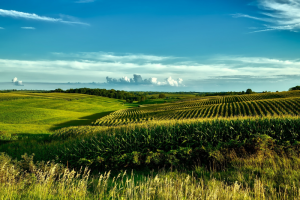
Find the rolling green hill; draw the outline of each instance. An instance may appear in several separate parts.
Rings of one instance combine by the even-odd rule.
[[[13,93],[0,93],[0,130],[9,133],[17,134],[48,133],[59,128],[69,126],[88,125],[97,119],[117,110],[129,108],[137,105],[124,103],[124,101],[102,97],[82,94],[50,93],[35,93],[15,92]]]

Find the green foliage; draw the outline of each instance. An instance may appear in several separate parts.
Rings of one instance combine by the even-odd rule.
[[[249,152],[261,151],[271,144],[278,145],[277,151],[287,153],[292,151],[288,150],[300,142],[300,120],[297,118],[256,118],[258,119],[234,120],[216,120],[200,122],[191,122],[168,124],[160,124],[144,126],[112,128],[89,134],[75,135],[66,138],[62,132],[52,136],[46,140],[25,140],[1,145],[0,150],[14,157],[19,157],[26,152],[29,154],[34,153],[37,160],[51,160],[55,159],[78,169],[82,165],[87,165],[94,169],[112,169],[146,167],[152,168],[158,166],[179,166],[183,163],[187,166],[193,166],[195,161],[200,159],[203,164],[216,160],[221,163],[225,160],[223,148],[238,148],[246,145]],[[69,129],[64,129],[66,135]],[[297,153],[296,149],[292,150]]]
[[[155,96],[151,96],[150,99],[157,99],[157,97]]]
[[[162,93],[160,93],[159,96],[160,99],[162,99],[166,98],[166,95]]]
[[[246,94],[252,94],[253,93],[252,89],[247,89],[246,92]]]
[[[144,101],[147,99],[146,95],[138,93],[129,92],[111,89],[112,90],[100,89],[81,88],[73,89],[65,90],[65,91],[59,88],[59,89],[54,90],[53,92],[57,92],[74,93],[86,94],[112,98],[119,99],[123,99],[127,101],[125,102],[132,103],[133,101],[137,101],[139,102]]]
[[[300,90],[300,86],[297,86],[290,88],[289,91],[298,90]]]
[[[214,164],[208,167],[198,164],[190,170],[163,170],[147,172],[133,171],[130,174],[125,171],[120,171],[115,174],[108,172],[102,172],[91,174],[88,168],[74,171],[54,162],[33,162],[33,156],[24,155],[20,161],[14,160],[10,157],[4,154],[0,154],[0,199],[115,199],[165,199],[169,200],[178,199],[189,199],[193,200],[202,199],[246,199],[299,199],[300,192],[298,186],[300,183],[300,161],[299,156],[291,158],[277,154],[270,150],[268,154],[258,154],[238,156],[233,151],[227,154],[227,163],[229,167],[217,171]]]

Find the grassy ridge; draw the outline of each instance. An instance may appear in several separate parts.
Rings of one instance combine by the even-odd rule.
[[[80,94],[50,93],[33,93],[15,92],[13,93],[0,93],[0,130],[10,134],[16,134],[49,133],[56,129],[68,126],[81,125],[88,125],[95,120],[108,114],[113,111],[126,108],[129,108],[137,105],[131,104],[124,104],[124,101],[102,97]]]

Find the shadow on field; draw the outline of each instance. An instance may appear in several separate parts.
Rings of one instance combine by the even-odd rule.
[[[50,135],[50,133],[48,134],[33,134],[27,133],[29,134],[20,133],[22,134],[13,134],[11,138],[1,139],[0,140],[0,145],[2,145],[12,142],[23,140],[34,139],[38,140],[39,139],[44,139]]]
[[[91,115],[80,118],[78,119],[80,120],[73,120],[66,122],[54,125],[50,130],[50,131],[54,131],[61,128],[72,126],[77,126],[88,125],[92,125],[90,124],[98,119],[110,114],[111,113],[115,111],[110,111],[108,112],[104,112]]]

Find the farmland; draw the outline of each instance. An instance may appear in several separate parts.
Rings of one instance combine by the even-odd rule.
[[[299,103],[300,101],[300,94],[297,90],[293,92],[271,93],[235,96],[217,97],[203,98],[199,100],[188,101],[184,102],[143,107],[116,111],[96,121],[94,124],[104,126],[114,126],[132,123],[140,123],[145,121],[158,120],[172,120],[195,119],[212,118],[225,117],[223,118],[231,117],[254,116],[264,116],[297,115],[300,113]]]
[[[299,199],[300,176],[299,172],[300,160],[300,91],[285,92],[224,96],[194,97],[182,98],[172,103],[163,101],[159,104],[127,103],[121,100],[91,95],[58,93],[35,93],[17,92],[0,94],[1,120],[0,131],[18,135],[40,135],[44,137],[20,137],[0,144],[0,181],[0,198],[22,199],[62,199],[66,198],[77,199]]]

